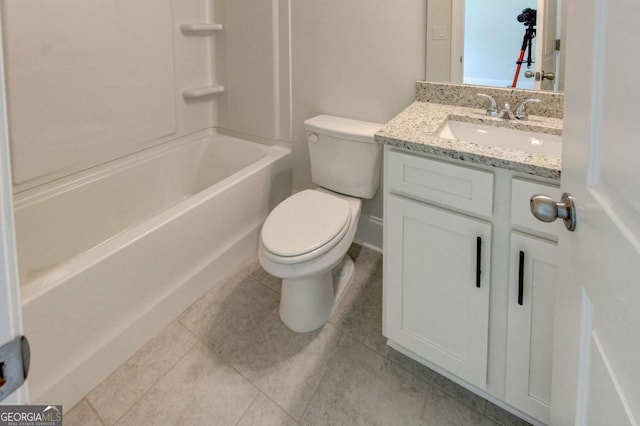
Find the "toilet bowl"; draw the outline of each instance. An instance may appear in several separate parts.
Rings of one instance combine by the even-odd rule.
[[[383,125],[323,115],[305,121],[310,154],[312,179],[320,188],[298,192],[280,203],[268,216],[261,231],[259,245],[259,261],[267,272],[282,279],[280,318],[287,327],[296,332],[306,332],[314,330],[326,323],[334,306],[353,279],[354,263],[346,254],[356,234],[361,208],[361,198],[373,198],[378,187],[380,174],[381,146],[374,142],[373,135]]]
[[[264,269],[272,275],[282,278],[280,317],[289,328],[297,332],[305,332],[317,329],[327,321],[336,302],[352,281],[354,270],[354,263],[346,254],[353,241],[357,229],[362,201],[356,198],[331,193],[320,188],[315,190],[306,190],[293,195],[276,207],[266,220],[261,233],[259,248],[259,260]]]

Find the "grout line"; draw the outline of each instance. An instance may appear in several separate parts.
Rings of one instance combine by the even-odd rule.
[[[485,414],[486,410],[486,405],[489,401],[474,393],[463,388],[465,392],[468,392],[483,399],[485,402],[484,409],[481,411],[462,400],[452,393],[443,388],[433,381],[421,377],[411,370],[400,363],[390,358],[392,348],[391,347],[386,357],[389,361],[395,364],[418,379],[430,385],[444,394],[459,402],[470,409],[478,413],[482,416],[498,424],[498,421]],[[401,355],[421,365],[423,368],[429,368],[410,358],[405,355],[398,352]],[[444,378],[449,381],[451,380],[430,369],[432,371],[439,376]],[[454,382],[453,382],[457,386],[461,386]]]
[[[104,421],[93,405],[86,396],[82,399],[85,401],[96,416],[102,425],[107,425],[106,421]]]
[[[280,299],[281,293],[279,293],[275,290],[263,282],[252,274],[247,275],[254,280],[256,282],[273,293],[277,296],[278,300]]]
[[[370,349],[376,353],[384,358],[388,358],[390,353],[389,349],[388,347],[386,353],[381,352],[368,343],[364,341],[364,339],[361,340],[356,334],[343,328],[341,325],[336,323],[330,319],[328,323],[332,325],[344,334],[352,338],[359,343]]]
[[[316,396],[321,385],[324,381],[336,357],[339,348],[338,346],[343,337],[344,333],[338,328],[334,326],[334,327],[341,335],[337,336],[337,345],[335,349],[335,353],[331,359],[328,363],[320,379],[313,390],[310,397],[301,413],[298,423],[300,424],[309,407]]]
[[[178,321],[178,317],[170,322],[167,326],[154,335],[143,345],[134,352],[130,357],[125,360],[115,368],[100,382],[85,394],[83,398],[90,404],[92,408],[96,413],[103,424],[108,425],[107,421],[103,420],[98,411],[93,405],[89,399],[89,395],[99,387],[103,383],[110,377],[119,369],[132,359],[140,351],[155,338],[167,329],[174,321],[180,325],[184,329],[189,330],[182,324]],[[150,386],[152,387],[156,384],[157,380]],[[172,363],[171,367],[175,366],[177,362],[173,364]],[[191,348],[190,346],[187,350],[187,353]],[[122,416],[115,421],[117,422]],[[137,402],[140,400],[136,400],[136,404]],[[143,395],[146,394],[147,390]]]
[[[160,375],[142,394],[139,398],[136,399],[135,402],[116,419],[113,424],[117,423],[129,412],[144,399],[144,398],[156,385],[165,375]],[[176,361],[171,364],[167,370],[171,370],[196,347],[197,341],[190,345],[186,350],[181,356],[177,357]],[[176,320],[175,321],[185,330],[189,331],[184,325],[180,323]],[[166,327],[153,337],[155,337],[164,331],[171,323]]]
[[[425,422],[426,417],[427,403],[428,396],[425,396],[423,400],[423,404],[420,418],[421,422]],[[428,384],[430,387],[430,391],[432,391],[432,388],[435,386],[429,383]]]
[[[242,377],[261,393],[277,406],[298,424],[300,424],[299,419],[294,416],[294,415],[271,398],[265,390],[264,390],[256,383],[232,365],[227,362],[217,355],[212,347],[205,342],[196,335],[194,335],[197,339],[211,351],[212,351],[221,363],[233,370]],[[314,388],[310,398],[300,416],[300,420],[302,418],[311,401],[315,395],[320,384],[324,378],[329,368],[328,364],[327,367],[323,373],[321,378]],[[271,315],[279,309],[279,307],[277,307],[268,313]],[[334,327],[339,333],[343,333],[335,327]],[[192,334],[194,333],[189,330]]]
[[[270,400],[279,407],[290,417],[296,419],[289,411],[282,407],[271,398],[267,394],[260,386],[248,377],[235,367],[227,362],[216,354],[213,348],[203,341],[201,341],[208,349],[212,351],[219,360],[222,363],[233,370],[254,387],[258,390],[259,394],[263,394]],[[277,306],[275,309],[269,312],[269,316],[279,308]]]
[[[185,326],[181,324],[187,331],[197,339],[198,343],[202,344],[206,349],[210,351],[215,358],[218,363],[231,369],[239,375],[258,391],[258,395],[263,392],[257,385],[236,368],[225,360],[220,356],[216,353],[215,349],[197,335],[192,331]],[[257,398],[257,396],[253,399]]]
[[[260,391],[259,395],[262,395],[270,401],[279,408],[292,420],[297,424],[301,423],[290,413],[278,403],[265,393],[261,391]]]
[[[258,391],[256,395],[250,403],[243,412],[241,416],[239,418],[234,424],[236,426],[241,422],[244,417],[253,405],[261,393],[259,390],[260,389],[255,389]]]
[[[214,348],[197,335],[190,329],[186,325],[181,323],[179,319],[183,317],[181,313],[178,320],[181,326],[185,328],[191,334],[202,344],[213,353],[222,364],[230,368],[253,386],[258,391],[258,395],[262,394],[275,404],[278,407],[289,417],[299,424],[299,423],[295,416],[272,399],[260,386],[232,365],[225,360],[218,356]],[[277,296],[278,300],[280,298],[280,294],[259,280],[250,273],[241,273],[246,276],[243,278],[249,278],[258,285],[269,290],[272,293]],[[267,316],[270,316],[279,309],[279,305],[269,312]],[[315,395],[315,388],[312,397]],[[323,377],[326,372],[325,370]],[[243,417],[246,412],[241,417]]]

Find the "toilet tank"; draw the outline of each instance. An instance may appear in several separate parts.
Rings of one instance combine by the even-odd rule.
[[[382,151],[382,146],[374,141],[374,133],[381,128],[382,124],[361,121],[326,115],[321,115],[309,119],[304,122],[309,147],[312,179],[314,183],[332,191],[357,197],[369,199],[375,195],[379,185]]]

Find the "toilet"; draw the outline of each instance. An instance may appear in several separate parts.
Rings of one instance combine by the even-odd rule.
[[[347,254],[357,229],[361,208],[361,198],[370,199],[375,195],[379,184],[382,147],[374,141],[374,134],[383,125],[321,114],[304,122],[309,147],[312,179],[319,188],[299,192],[286,199],[273,209],[266,219],[261,232],[259,244],[259,260],[263,268],[272,275],[282,279],[282,286],[279,313],[284,324],[295,332],[307,332],[317,329],[326,323],[334,306],[351,282],[354,274],[354,264]]]

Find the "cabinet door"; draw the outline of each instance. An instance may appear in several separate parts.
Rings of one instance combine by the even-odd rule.
[[[488,341],[488,324],[491,230],[489,223],[389,194],[385,219],[385,279],[384,286],[385,333],[387,337],[434,364],[454,374],[481,389],[486,387]],[[479,260],[480,272],[476,269]]]
[[[553,339],[554,302],[555,298],[557,245],[553,242],[513,231],[511,239],[509,305],[508,325],[506,401],[510,404],[535,418],[548,424],[550,411]]]

